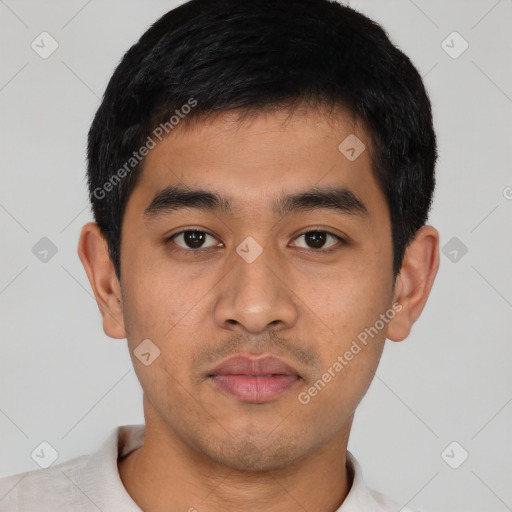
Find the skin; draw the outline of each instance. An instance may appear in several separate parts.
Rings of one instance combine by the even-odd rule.
[[[432,226],[424,226],[409,245],[398,277],[394,279],[390,216],[386,200],[371,172],[370,141],[362,128],[344,111],[334,121],[319,109],[298,112],[267,112],[241,122],[233,112],[177,128],[147,155],[140,180],[129,199],[122,224],[121,283],[117,279],[102,236],[95,222],[83,226],[78,251],[101,310],[105,334],[113,338],[127,338],[134,367],[143,389],[146,436],[144,445],[117,463],[122,481],[134,501],[146,512],[196,509],[200,512],[250,511],[336,511],[348,494],[352,481],[346,466],[346,450],[354,412],[370,384],[387,338],[396,342],[406,338],[425,305],[439,265],[439,235]],[[245,403],[213,386],[204,374],[227,356],[238,354],[274,354],[295,368],[303,379],[277,398],[263,404]],[[345,214],[330,210],[293,212],[281,218],[272,214],[271,202],[281,195],[326,185],[346,186],[367,206],[367,216]],[[234,215],[187,208],[148,219],[144,213],[157,191],[175,184],[199,187],[230,197],[237,209]],[[349,347],[355,338],[399,302],[401,309],[335,377],[305,405],[298,401],[298,394],[308,390]],[[354,132],[368,148],[352,162],[337,149],[341,141]],[[148,338],[160,349],[160,356],[147,367],[132,354],[141,341]],[[303,235],[313,228],[346,238],[347,244],[327,236],[323,248],[338,247],[329,254],[322,253]],[[259,257],[250,264],[238,255],[235,248],[249,235],[263,248]],[[207,232],[202,256],[182,236],[169,241],[169,237],[186,229]]]

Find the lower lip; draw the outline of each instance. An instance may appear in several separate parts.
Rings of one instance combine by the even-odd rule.
[[[295,385],[300,378],[296,375],[251,376],[247,375],[216,375],[209,378],[213,381],[212,382],[231,395],[244,402],[255,403],[264,403],[276,398]]]

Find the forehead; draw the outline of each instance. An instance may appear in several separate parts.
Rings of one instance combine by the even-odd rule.
[[[174,130],[148,153],[140,177],[129,201],[136,204],[138,210],[145,211],[166,188],[202,190],[228,200],[229,208],[226,213],[235,214],[262,208],[274,214],[283,214],[284,201],[279,202],[285,195],[326,188],[338,191],[342,188],[366,206],[371,214],[374,209],[386,209],[386,201],[372,173],[371,142],[368,135],[349,113],[338,110],[336,117],[329,116],[319,109],[303,112],[265,112],[241,120],[237,113],[223,113],[212,118],[186,123]]]

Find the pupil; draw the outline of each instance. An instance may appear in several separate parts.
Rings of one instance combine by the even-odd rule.
[[[190,246],[194,248],[197,248],[201,246],[204,241],[205,235],[205,234],[199,231],[187,231],[184,236],[186,243]]]
[[[324,245],[326,236],[326,234],[322,232],[317,231],[313,231],[306,234],[306,239],[309,239],[310,245],[313,245],[314,248],[320,248]]]

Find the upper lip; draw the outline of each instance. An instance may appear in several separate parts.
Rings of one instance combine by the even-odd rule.
[[[246,355],[236,355],[225,360],[210,371],[207,376],[224,375],[252,375],[256,376],[267,375],[299,375],[295,369],[280,359],[274,356],[253,357]]]

